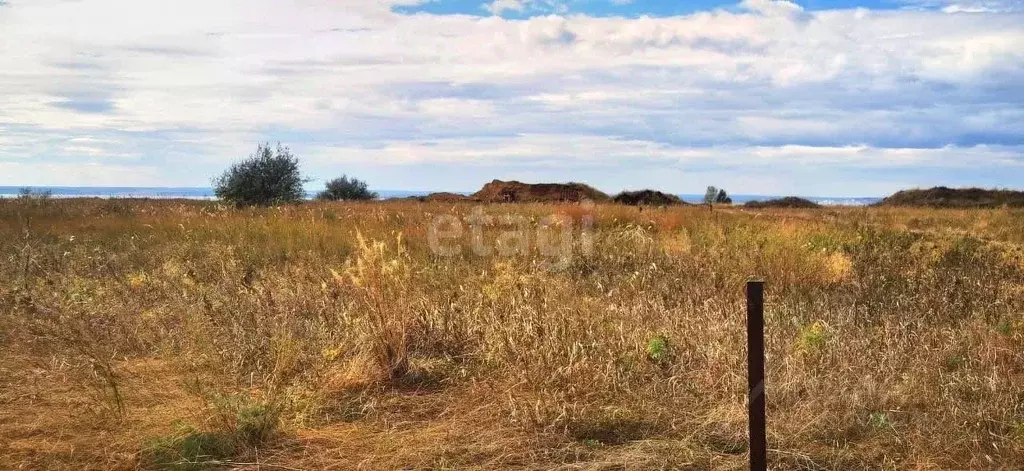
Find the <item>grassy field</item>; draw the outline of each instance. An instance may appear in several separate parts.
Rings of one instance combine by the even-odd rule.
[[[277,209],[233,210],[209,202],[29,199],[0,201],[0,469],[267,468],[271,469],[743,469],[746,465],[744,282],[752,276],[767,280],[769,462],[777,469],[1024,469],[1024,211],[883,209],[755,210],[684,207],[644,209],[612,205],[489,205],[482,210],[499,217],[477,234],[469,229],[446,245],[463,249],[448,257],[431,248],[431,224],[472,216],[473,204],[394,202],[358,204],[316,203]],[[572,254],[534,251],[545,216],[564,215],[559,230],[572,236]],[[508,221],[514,220],[525,238],[510,238]],[[473,253],[473,243],[492,248],[486,257]]]

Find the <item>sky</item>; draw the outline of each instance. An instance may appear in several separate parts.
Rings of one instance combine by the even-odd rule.
[[[623,0],[39,0],[0,0],[0,186],[209,186],[212,178],[266,141],[290,146],[314,186],[343,173],[367,180],[375,189],[472,191],[494,178],[533,182],[582,181],[609,192],[646,188],[697,194],[711,184],[739,194],[879,196],[904,188],[936,186],[1024,187],[1024,0],[744,0],[740,2]]]

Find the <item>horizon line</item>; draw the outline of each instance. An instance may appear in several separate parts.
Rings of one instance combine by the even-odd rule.
[[[166,190],[212,190],[214,187],[204,186],[111,186],[107,185],[101,186],[75,185],[0,185],[0,190],[7,189],[87,189],[99,190],[108,189],[143,189]],[[786,194],[780,193],[776,194],[762,193],[728,193],[732,196],[741,197],[788,197],[792,196],[810,198],[844,198],[848,199],[867,198],[883,198],[888,195],[816,195]],[[452,193],[470,195],[480,190],[422,189],[370,188],[373,192],[418,193]],[[694,192],[694,193],[665,191],[652,188],[643,188],[639,189],[624,189],[619,192],[628,191],[654,190],[679,196],[702,196],[703,192]],[[610,195],[618,192],[609,192]],[[969,187],[956,187],[960,188],[971,188]],[[925,187],[914,187],[918,189]]]

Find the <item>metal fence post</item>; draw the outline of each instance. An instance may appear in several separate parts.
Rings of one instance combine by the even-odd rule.
[[[747,338],[748,372],[749,447],[750,467],[751,471],[767,471],[767,453],[764,373],[765,367],[763,297],[764,293],[764,281],[749,281],[746,286],[747,306]]]

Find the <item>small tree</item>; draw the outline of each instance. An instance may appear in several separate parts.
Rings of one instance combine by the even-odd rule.
[[[278,144],[275,151],[268,143],[258,145],[257,150],[246,159],[233,165],[213,181],[214,192],[217,197],[240,206],[266,206],[291,203],[300,201],[306,196],[302,185],[306,181],[301,175],[298,160],[287,147]]]
[[[720,189],[717,194],[715,198],[715,203],[722,204],[731,204],[732,200],[724,189]]]
[[[715,203],[718,195],[720,191],[714,186],[708,186],[703,200],[704,204],[711,204]]]
[[[377,198],[378,194],[369,190],[367,182],[354,178],[349,178],[346,174],[329,181],[325,185],[325,190],[321,191],[317,196],[318,199],[335,201],[342,200],[372,200]]]

